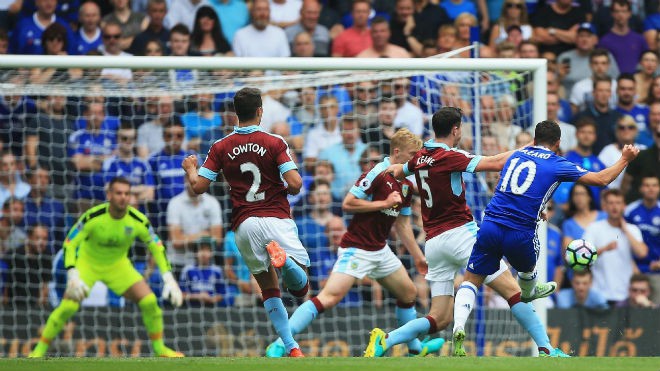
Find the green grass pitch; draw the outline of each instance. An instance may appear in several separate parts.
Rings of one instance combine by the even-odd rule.
[[[429,357],[420,359],[412,358],[389,358],[375,359],[353,358],[310,358],[303,359],[231,358],[195,358],[173,359],[137,358],[53,358],[40,360],[18,359],[0,359],[0,371],[8,370],[17,371],[25,370],[30,371],[81,371],[85,370],[102,371],[218,371],[226,370],[235,371],[294,371],[298,370],[313,371],[400,371],[408,370],[421,371],[427,370],[446,371],[530,371],[534,370],[551,371],[598,371],[602,370],[623,371],[660,371],[660,358],[603,358],[589,357],[565,359],[531,358],[500,358],[490,357],[476,358],[472,357],[464,358]]]

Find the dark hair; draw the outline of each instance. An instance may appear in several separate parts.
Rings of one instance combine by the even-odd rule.
[[[630,4],[629,0],[613,0],[610,8],[613,13],[614,10],[614,6],[615,4],[627,8],[628,10],[632,10],[631,4]]]
[[[642,52],[639,59],[639,61],[640,63],[646,54],[651,54],[655,56],[657,58],[655,59],[660,59],[660,57],[656,51],[654,50],[646,50]]]
[[[153,38],[155,39],[151,39],[144,43],[143,50],[141,50],[141,54],[142,56],[146,56],[146,52],[149,45],[149,44],[153,43],[157,44],[160,49],[162,54],[165,54],[165,46],[161,40]]]
[[[120,184],[124,184],[129,186],[130,188],[131,184],[126,178],[122,177],[115,177],[111,179],[108,184],[108,191],[111,190],[114,185],[115,184],[119,183]]]
[[[135,129],[135,126],[131,121],[122,119],[120,123],[119,130],[124,130]]]
[[[329,188],[331,188],[331,186],[329,182],[327,180],[323,179],[316,179],[310,184],[309,188],[309,192],[310,194],[316,191],[316,189],[320,186],[326,186]]]
[[[214,23],[211,33],[215,48],[215,52],[225,53],[231,50],[230,46],[221,28],[221,22],[215,10],[211,6],[205,5],[199,8],[196,13],[193,29],[191,36],[191,47],[198,51],[202,43],[204,35],[199,24],[200,19],[203,17],[207,17],[212,19]]]
[[[572,271],[574,279],[576,277],[590,276],[588,277],[593,278],[593,273],[590,271],[592,270],[586,269],[588,270],[580,271],[574,270]]]
[[[169,128],[176,127],[180,127],[184,128],[184,125],[181,119],[178,115],[174,114],[172,114],[169,119],[165,124],[163,127],[163,131]]]
[[[389,24],[388,20],[381,16],[375,16],[371,21],[371,27],[376,24],[387,24],[389,29]]]
[[[552,145],[556,143],[561,137],[561,130],[559,126],[556,122],[548,120],[544,120],[537,124],[535,131],[535,142],[538,144],[543,144]]]
[[[190,36],[190,31],[188,27],[185,25],[181,23],[179,23],[177,24],[171,28],[170,32],[170,36],[171,35],[175,33],[186,35]]]
[[[573,202],[573,198],[575,191],[577,187],[583,187],[586,191],[590,199],[589,204],[589,210],[591,211],[597,209],[596,205],[596,201],[594,197],[593,193],[590,187],[586,185],[578,183],[575,183],[571,188],[569,193],[568,204],[568,209],[566,213],[566,217],[570,218],[576,214],[577,210],[575,203]]]
[[[596,48],[592,50],[589,55],[589,62],[591,63],[595,57],[604,56],[608,58],[608,62],[610,61],[609,52],[609,51],[603,48]]]
[[[54,22],[45,29],[42,34],[42,45],[44,50],[44,54],[48,53],[47,52],[45,46],[46,45],[45,41],[57,38],[61,39],[63,43],[62,47],[62,51],[67,51],[68,44],[67,29],[61,23]]]
[[[234,106],[239,122],[249,121],[257,117],[256,110],[262,106],[261,91],[256,88],[245,87],[239,90],[234,97]]]
[[[607,83],[612,84],[612,80],[611,76],[607,75],[601,76],[596,76],[592,77],[593,81],[592,87],[595,92],[598,83]]]
[[[631,73],[622,73],[618,76],[617,81],[617,85],[620,81],[625,80],[629,80],[635,83],[636,81],[633,74]]]
[[[454,107],[443,107],[434,113],[432,117],[432,125],[436,138],[443,138],[448,137],[454,127],[460,127],[462,118],[462,112],[460,108]]]
[[[597,125],[594,118],[593,118],[589,116],[583,116],[579,118],[575,124],[576,128],[576,130],[579,130],[584,127],[589,126],[593,127],[595,131],[596,129],[597,131]]]
[[[49,229],[48,226],[42,223],[37,222],[37,223],[30,225],[27,229],[27,235],[32,237],[37,228],[44,228],[48,233]]]
[[[602,200],[606,200],[609,196],[622,197],[623,199],[624,195],[619,189],[613,188],[607,188],[601,192],[601,198]]]
[[[0,40],[9,40],[9,35],[7,30],[3,28],[0,27]]]
[[[353,4],[351,6],[351,10],[354,10],[355,6],[356,5],[360,3],[364,3],[368,5],[369,5],[370,8],[372,8],[372,5],[370,0],[353,0]]]
[[[12,204],[18,202],[22,204],[24,204],[22,200],[18,198],[12,196],[12,197],[7,198],[2,206],[2,210],[6,211],[9,210]],[[8,216],[6,215],[5,215],[3,212],[3,216]]]

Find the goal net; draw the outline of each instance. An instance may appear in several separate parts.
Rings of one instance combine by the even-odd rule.
[[[217,202],[195,214],[171,201],[186,192],[180,162],[187,153],[196,153],[202,162],[213,142],[230,133],[237,121],[233,108],[232,95],[243,86],[261,88],[264,104],[263,129],[286,137],[305,182],[301,194],[289,199],[301,239],[311,257],[310,278],[313,294],[323,287],[335,261],[337,241],[351,216],[341,212],[341,200],[359,175],[389,154],[389,137],[402,126],[426,140],[434,137],[429,118],[443,105],[462,108],[464,128],[460,148],[480,154],[495,154],[529,141],[526,130],[545,115],[545,61],[490,59],[375,59],[371,60],[305,59],[43,57],[4,56],[0,61],[0,132],[2,155],[0,187],[2,258],[0,265],[5,306],[0,307],[0,352],[7,357],[25,356],[36,341],[50,311],[60,302],[66,282],[61,249],[64,236],[80,214],[90,206],[105,201],[104,186],[113,176],[124,176],[134,185],[131,203],[146,213],[168,247],[168,254],[185,292],[207,291],[219,300],[193,299],[177,310],[164,305],[166,342],[188,355],[261,356],[267,344],[276,337],[263,311],[256,286],[237,253],[229,223],[232,209],[227,184],[220,180],[213,185],[210,193]],[[138,308],[97,283],[82,308],[51,346],[53,356],[135,356],[151,354]],[[395,329],[394,298],[371,280],[360,281],[336,308],[325,312],[306,332],[296,336],[308,356],[361,356],[372,328]],[[480,294],[478,308],[469,321],[467,351],[475,355],[530,355],[533,342],[511,317],[506,301],[488,290]],[[498,176],[464,174],[469,205],[479,222]],[[429,288],[394,234],[388,244],[400,256],[419,290],[418,315],[425,315],[430,305]],[[144,246],[136,244],[129,255],[156,294],[161,292],[160,276]],[[420,246],[424,246],[419,197],[414,198],[412,223]],[[348,114],[359,122],[359,135],[342,134],[337,123]],[[198,280],[194,273],[213,265],[219,274],[212,280]],[[301,303],[284,294],[290,312]],[[350,149],[347,156],[337,152],[338,145]],[[211,261],[199,252],[211,247]],[[405,348],[395,348],[394,355],[405,355]],[[546,275],[541,257],[538,274]],[[450,339],[449,330],[436,335]],[[186,205],[197,205],[189,197]],[[213,226],[222,225],[221,234]]]

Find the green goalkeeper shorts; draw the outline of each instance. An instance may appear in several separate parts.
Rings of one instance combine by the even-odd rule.
[[[111,290],[118,295],[122,295],[132,286],[139,281],[143,280],[143,276],[136,270],[131,262],[127,257],[109,265],[92,264],[84,259],[79,259],[76,263],[76,267],[79,272],[81,280],[91,289],[97,281],[101,281]]]

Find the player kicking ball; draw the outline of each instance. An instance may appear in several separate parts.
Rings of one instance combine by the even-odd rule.
[[[128,205],[131,194],[131,185],[125,178],[114,178],[109,182],[107,193],[108,202],[93,207],[83,214],[68,234],[64,244],[64,263],[67,270],[67,286],[61,303],[50,315],[38,343],[28,357],[33,358],[44,357],[52,341],[58,334],[66,323],[80,309],[80,302],[89,294],[89,290],[98,280],[105,284],[115,293],[135,302],[140,309],[155,355],[161,357],[183,357],[184,355],[165,346],[162,338],[163,332],[163,322],[162,313],[156,297],[141,275],[133,266],[127,255],[136,237],[148,246],[162,275],[164,286],[162,296],[176,306],[182,305],[182,293],[173,275],[161,240],[155,233],[148,220],[140,211]]]
[[[500,171],[513,151],[493,156],[476,156],[455,148],[460,141],[462,133],[461,125],[462,111],[454,107],[443,107],[432,116],[432,125],[436,139],[429,141],[404,165],[392,165],[389,169],[397,179],[401,179],[414,173],[422,199],[423,226],[427,237],[425,253],[429,268],[426,278],[430,283],[432,300],[430,310],[427,316],[413,320],[387,334],[379,328],[373,329],[364,357],[381,357],[394,345],[407,342],[420,336],[443,330],[452,322],[454,303],[454,278],[467,265],[471,250],[476,240],[478,227],[466,202],[462,172]],[[540,283],[536,290],[521,299],[520,291],[506,264],[498,257],[495,268],[484,281],[503,297],[508,299],[511,306],[526,305],[520,301],[529,301],[550,295],[557,288],[555,283]],[[532,334],[534,328],[542,325],[535,313],[529,308],[530,319],[522,326]]]
[[[536,292],[536,265],[539,249],[536,231],[538,221],[544,217],[543,212],[546,203],[561,182],[573,182],[604,187],[613,181],[639,153],[639,149],[630,145],[623,146],[621,158],[612,166],[596,173],[590,172],[557,155],[561,133],[558,124],[552,121],[542,121],[536,126],[534,144],[518,150],[509,158],[501,172],[494,196],[486,207],[485,215],[469,260],[463,282],[457,290],[454,311],[454,326],[453,330],[454,356],[466,356],[463,344],[465,337],[465,324],[475,304],[476,292],[487,277],[498,269],[500,259],[504,256],[518,273],[521,296],[534,296]],[[516,319],[529,330],[539,349],[539,355],[543,357],[570,357],[559,349],[550,347],[544,326],[536,322],[529,306],[520,304],[511,308]]]
[[[393,226],[402,242],[413,258],[417,269],[421,273],[426,273],[427,269],[423,254],[415,240],[410,223],[412,190],[413,184],[407,180],[398,181],[389,173],[385,171],[391,163],[406,163],[421,147],[421,140],[407,129],[400,129],[391,139],[391,155],[361,176],[343,200],[343,210],[355,214],[342,238],[338,252],[338,258],[325,285],[318,295],[302,304],[290,318],[289,322],[293,335],[304,331],[320,313],[337,305],[347,294],[356,281],[367,276],[376,280],[397,298],[395,313],[398,323],[402,325],[418,317],[414,306],[417,294],[417,290],[401,262],[386,243],[387,238]],[[421,342],[415,338],[407,342],[410,355],[421,356],[438,351],[444,343],[444,339],[439,338]],[[285,351],[280,338],[266,348],[266,357],[281,357]]]
[[[214,143],[198,173],[196,156],[188,156],[182,164],[191,187],[198,195],[206,192],[221,170],[231,188],[232,214],[232,226],[239,251],[262,291],[263,304],[269,318],[279,336],[283,339],[284,348],[289,357],[304,357],[295,339],[289,326],[288,314],[281,299],[278,276],[274,268],[281,268],[283,281],[294,296],[304,297],[309,290],[306,268],[310,263],[308,255],[298,238],[297,228],[290,216],[290,209],[286,193],[298,194],[302,185],[302,180],[290,155],[288,144],[281,136],[266,133],[259,127],[263,113],[261,92],[254,88],[243,88],[237,92],[234,98],[234,104],[239,124],[232,133]]]

